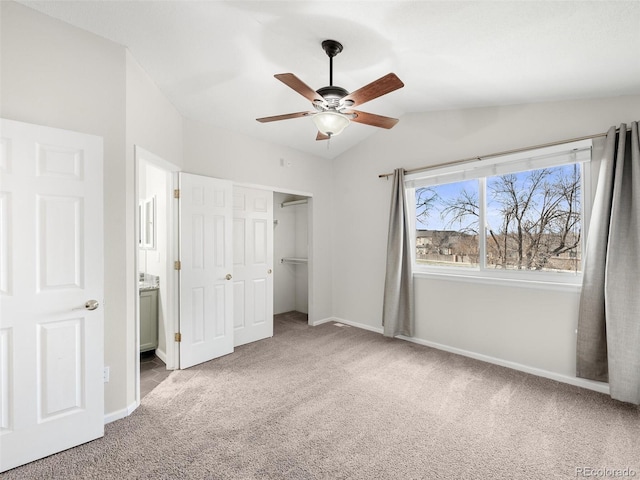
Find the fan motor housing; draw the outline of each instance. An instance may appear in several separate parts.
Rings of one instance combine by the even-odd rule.
[[[317,89],[317,93],[323,97],[329,106],[335,107],[339,105],[340,100],[349,94],[349,92],[343,88],[338,86],[328,86]]]

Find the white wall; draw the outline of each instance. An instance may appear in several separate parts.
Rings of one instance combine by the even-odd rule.
[[[127,150],[128,161],[133,162],[133,145],[139,146],[168,162],[179,167],[183,164],[182,116],[166,98],[127,49],[126,54],[126,81],[127,93],[126,116]]]
[[[184,120],[184,168],[188,172],[220,178],[230,179],[236,182],[274,187],[276,191],[291,191],[307,193],[313,195],[313,208],[311,219],[313,266],[310,270],[309,281],[312,294],[309,300],[310,320],[321,320],[332,316],[331,268],[331,240],[333,221],[333,213],[331,209],[332,185],[331,163],[324,159],[283,147],[274,145],[232,132],[211,127],[195,121]],[[285,159],[291,166],[281,166],[280,159]]]
[[[637,119],[640,111],[640,96],[621,97],[426,113],[404,115],[394,130],[377,132],[370,139],[334,160],[334,180],[333,295],[335,317],[380,330],[391,182],[377,177],[398,167],[409,169],[517,148],[604,132],[611,126]],[[573,377],[575,361],[575,333],[579,294],[420,278],[416,282],[416,338],[526,366]]]
[[[1,70],[0,115],[5,118],[98,135],[104,138],[105,246],[105,365],[110,366],[110,382],[105,385],[105,413],[109,416],[120,415],[135,402],[135,301],[137,294],[134,233],[134,214],[137,202],[134,196],[134,176],[133,145],[137,143],[179,165],[182,161],[182,118],[132,58],[124,47],[13,2],[3,1],[0,5],[1,13],[0,66]]]

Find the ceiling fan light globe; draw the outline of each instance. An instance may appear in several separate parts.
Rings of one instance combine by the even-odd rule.
[[[338,135],[350,124],[350,120],[345,116],[337,112],[329,111],[324,111],[313,116],[314,122],[319,132],[332,137]]]

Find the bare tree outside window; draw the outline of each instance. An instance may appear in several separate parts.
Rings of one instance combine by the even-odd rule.
[[[438,265],[478,266],[480,233],[485,234],[486,256],[486,268],[497,269],[545,271],[581,271],[581,167],[577,164],[568,165],[495,176],[486,178],[486,205],[481,206],[479,200],[479,180],[474,180],[416,189],[417,224],[416,241],[416,258],[419,263]],[[484,209],[486,228],[480,229],[480,208]]]
[[[471,180],[416,189],[416,211],[417,221],[416,244],[416,261],[423,264],[436,265],[470,267],[478,267],[479,251],[477,219],[473,219],[473,212],[478,212],[478,180]]]
[[[581,174],[579,165],[573,164],[487,178],[487,267],[513,269],[565,271],[579,271],[581,266]]]

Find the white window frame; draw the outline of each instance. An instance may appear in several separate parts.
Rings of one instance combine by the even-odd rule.
[[[591,185],[591,172],[592,140],[582,140],[576,142],[572,142],[495,157],[462,164],[430,169],[405,176],[405,190],[411,225],[411,252],[414,277],[437,278],[448,280],[558,290],[579,291],[582,283],[582,271],[584,267],[584,255],[592,202]],[[416,210],[415,189],[423,186],[444,184],[473,179],[479,179],[479,203],[485,206],[480,209],[479,225],[485,225],[484,216],[485,212],[486,178],[497,175],[564,165],[577,163],[581,164],[581,235],[582,267],[580,272],[545,272],[526,270],[499,270],[485,267],[486,249],[486,235],[479,234],[479,251],[480,265],[476,267],[457,267],[428,265],[416,263]]]

